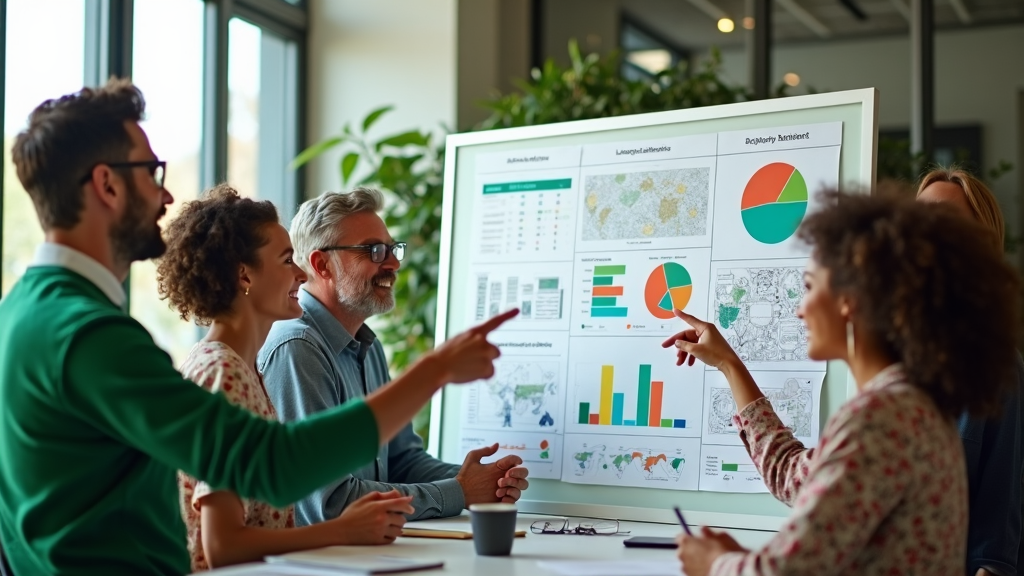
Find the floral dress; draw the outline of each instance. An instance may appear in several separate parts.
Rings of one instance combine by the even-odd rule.
[[[712,575],[908,575],[964,576],[968,517],[967,481],[962,447],[954,421],[939,412],[929,397],[920,389],[908,383],[899,365],[892,365],[875,377],[829,419],[817,448],[806,449],[781,422],[767,399],[758,399],[732,418],[746,447],[772,494],[792,508],[792,513],[777,535],[759,551],[727,553],[713,562]]]
[[[182,375],[213,393],[221,393],[230,402],[244,408],[265,419],[277,420],[276,412],[269,398],[260,375],[254,368],[249,366],[228,346],[219,342],[203,342],[197,343],[181,366]],[[200,500],[214,491],[205,483],[179,471],[178,480],[181,511],[187,528],[187,541],[193,571],[205,570],[209,568],[202,546]],[[295,526],[293,508],[277,509],[265,503],[243,498],[245,526],[271,528],[290,528]]]

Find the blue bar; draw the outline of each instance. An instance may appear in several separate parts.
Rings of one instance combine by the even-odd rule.
[[[673,423],[673,428],[685,428],[686,426],[686,420],[684,419],[676,419]]]
[[[628,307],[595,307],[591,308],[590,315],[592,318],[603,317],[627,317],[628,313]]]
[[[610,423],[614,426],[621,426],[623,421],[624,393],[613,393],[612,422]]]
[[[634,420],[624,420],[623,422],[623,426],[636,426],[636,421]]]

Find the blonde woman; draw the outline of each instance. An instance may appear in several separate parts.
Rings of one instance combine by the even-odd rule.
[[[969,484],[970,510],[967,556],[968,574],[1009,576],[1017,573],[1018,553],[1021,531],[1022,444],[1021,425],[1024,420],[1024,408],[1021,403],[1020,384],[1024,379],[1024,364],[1018,354],[1016,376],[1012,392],[1006,397],[1001,417],[997,419],[981,419],[965,413],[959,419],[958,426],[966,457]],[[991,232],[991,245],[1002,253],[1004,244],[1005,224],[996,198],[986,185],[967,171],[953,167],[932,170],[921,179],[917,195],[918,201],[943,203],[954,207],[965,216],[981,224]]]

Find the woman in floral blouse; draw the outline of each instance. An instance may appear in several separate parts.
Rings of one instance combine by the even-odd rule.
[[[859,391],[828,420],[817,447],[807,448],[785,427],[732,348],[713,325],[677,311],[691,327],[663,344],[677,347],[679,364],[701,361],[724,372],[739,411],[732,420],[771,493],[793,510],[776,536],[759,551],[744,550],[728,535],[705,529],[697,537],[680,537],[679,553],[686,575],[964,575],[967,526],[967,484],[963,451],[954,420],[962,413],[996,414],[1007,383],[1014,381],[1019,285],[1017,275],[992,247],[987,230],[947,207],[920,204],[907,199],[835,194],[829,207],[806,217],[798,235],[814,249],[804,276],[806,292],[798,313],[807,327],[810,359],[846,361]]]
[[[185,377],[266,419],[276,419],[276,413],[255,365],[255,357],[274,321],[297,317],[302,313],[295,295],[306,276],[292,260],[292,247],[287,231],[279,224],[276,210],[270,202],[240,198],[235,190],[221,184],[200,199],[186,204],[177,218],[167,226],[167,252],[160,262],[158,276],[161,293],[178,309],[183,319],[193,318],[211,327],[206,337],[193,348],[180,368]],[[338,518],[312,526],[295,528],[293,507],[278,510],[263,502],[240,498],[232,492],[218,490],[179,472],[179,494],[193,570],[261,560],[264,556],[333,545],[391,543],[400,533],[407,514],[412,514],[411,499],[396,492],[372,493],[354,502]]]

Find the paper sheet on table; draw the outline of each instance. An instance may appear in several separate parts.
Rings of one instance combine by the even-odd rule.
[[[678,560],[654,561],[624,561],[541,561],[537,563],[540,568],[551,571],[564,576],[682,576],[681,565]]]
[[[202,574],[214,576],[338,576],[339,572],[335,570],[301,566],[285,565],[278,565],[259,563],[211,570]]]

